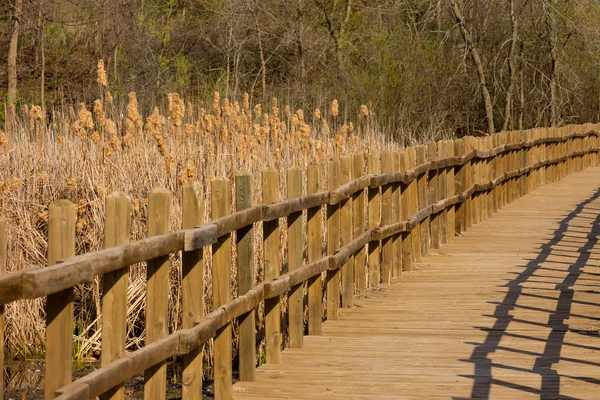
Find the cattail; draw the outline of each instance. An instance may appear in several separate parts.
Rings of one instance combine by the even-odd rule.
[[[255,105],[254,109],[255,117],[257,120],[261,118],[262,112],[262,107],[260,103],[259,103]]]
[[[97,82],[101,87],[105,88],[107,85],[107,77],[106,72],[104,66],[104,62],[101,58],[99,61],[98,59],[97,72]]]
[[[179,185],[183,185],[188,182],[188,179],[187,172],[183,170],[178,173],[177,181]]]
[[[142,116],[139,114],[137,98],[135,92],[130,92],[128,96],[129,98],[129,102],[127,108],[127,117],[125,123],[125,129],[126,135],[131,137],[136,136],[141,137],[142,133],[143,121]]]
[[[319,108],[317,108],[314,113],[314,115],[315,119],[320,120],[321,116],[321,112]]]
[[[336,118],[338,115],[339,111],[339,107],[337,99],[334,99],[331,105],[331,113],[334,118]]]
[[[107,102],[111,105],[113,105],[113,97],[109,90],[106,94],[106,98]]]
[[[171,173],[173,168],[174,160],[173,156],[169,155],[168,154],[165,158],[165,165],[166,173],[169,174]]]
[[[98,131],[94,131],[94,133],[92,135],[92,141],[96,144],[100,143],[101,137]]]
[[[183,99],[176,93],[169,93],[168,96],[169,108],[171,120],[173,121],[173,125],[177,128],[181,126],[183,118],[185,114],[185,105]]]
[[[66,184],[67,189],[69,190],[74,189],[77,185],[77,177],[73,175],[73,176],[70,177]]]
[[[104,127],[104,120],[105,116],[103,104],[102,104],[101,100],[97,99],[94,101],[93,108],[94,114],[95,114],[99,125]]]
[[[249,114],[250,107],[249,102],[249,94],[246,92],[244,92],[243,97],[243,108],[246,114]]]
[[[213,108],[215,112],[215,116],[218,117],[220,117],[221,112],[220,105],[220,93],[217,91],[215,91],[213,99]]]
[[[11,183],[12,188],[14,188],[16,189],[22,186],[23,182],[22,180],[15,177],[13,177]]]
[[[0,148],[5,149],[8,147],[8,142],[7,138],[5,134],[1,129],[0,131]]]
[[[369,111],[366,105],[365,106],[364,104],[360,106],[360,110],[362,115],[366,117],[367,116],[369,115]]]

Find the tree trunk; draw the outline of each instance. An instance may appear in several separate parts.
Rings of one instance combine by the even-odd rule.
[[[13,16],[13,28],[10,39],[7,60],[7,74],[8,86],[7,109],[6,124],[7,131],[13,131],[15,124],[15,103],[17,95],[17,56],[20,19],[22,15],[22,0],[16,0]]]
[[[510,13],[512,34],[509,58],[508,62],[509,68],[509,86],[506,95],[504,115],[504,122],[502,127],[502,131],[507,131],[511,119],[512,109],[512,97],[514,89],[516,76],[516,60],[518,36],[518,20],[515,13],[514,4],[514,0],[510,0]]]
[[[545,15],[548,38],[548,43],[550,47],[551,68],[550,71],[550,125],[554,127],[559,125],[558,97],[558,85],[557,81],[558,77],[557,70],[559,60],[558,59],[558,40],[556,36],[556,32],[551,9],[544,0],[543,5]]]
[[[487,86],[485,74],[482,62],[478,51],[473,43],[470,31],[467,28],[460,9],[456,0],[449,0],[449,1],[453,15],[460,29],[462,35],[467,45],[468,50],[475,65],[479,81],[481,93],[483,98],[488,129],[488,134],[494,134],[495,130],[493,116],[493,108],[490,94]]]

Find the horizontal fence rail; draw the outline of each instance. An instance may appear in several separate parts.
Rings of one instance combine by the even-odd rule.
[[[74,207],[64,199],[51,205],[49,219],[49,266],[45,268],[26,268],[4,275],[4,222],[0,220],[0,332],[3,335],[3,305],[14,301],[48,296],[47,348],[53,348],[52,369],[46,369],[46,398],[70,399],[123,398],[122,385],[127,379],[145,372],[145,398],[166,398],[166,360],[184,355],[183,399],[200,399],[202,395],[202,345],[214,338],[214,397],[226,399],[232,397],[232,322],[239,321],[239,378],[253,381],[257,358],[254,327],[255,311],[264,302],[266,363],[278,363],[282,346],[281,302],[289,294],[289,346],[301,347],[303,334],[320,334],[324,305],[327,319],[337,319],[341,308],[352,306],[354,294],[363,294],[366,289],[386,285],[419,262],[433,248],[438,248],[512,201],[545,184],[599,163],[600,142],[597,125],[590,124],[560,128],[500,133],[492,136],[443,141],[392,152],[347,156],[327,163],[328,190],[324,192],[321,166],[309,166],[305,177],[307,194],[302,196],[304,172],[295,168],[289,171],[287,180],[289,200],[277,200],[278,172],[265,170],[262,177],[263,204],[252,206],[249,175],[236,178],[236,212],[230,214],[232,187],[227,179],[213,179],[211,189],[213,221],[201,225],[204,205],[202,189],[198,183],[185,185],[182,196],[184,229],[167,234],[171,194],[159,188],[149,194],[149,237],[129,243],[130,199],[124,193],[107,196],[105,250],[74,256]],[[102,276],[104,281],[104,326],[125,330],[127,267],[140,262],[148,262],[146,346],[127,354],[124,350],[124,332],[103,331],[101,368],[71,382],[73,287]],[[184,325],[182,330],[167,333],[168,255],[182,251]],[[213,311],[203,317],[203,249],[209,245],[212,250]],[[263,224],[263,281],[255,285],[252,232],[257,223]],[[279,219],[287,218],[288,244],[280,244]],[[238,271],[239,295],[231,299],[231,269]],[[283,275],[279,249],[288,245],[288,269]],[[322,228],[326,228],[327,254],[322,253]],[[305,281],[308,317],[304,319]],[[232,257],[232,245],[238,250],[235,261]]]

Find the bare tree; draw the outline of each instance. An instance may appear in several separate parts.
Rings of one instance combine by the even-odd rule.
[[[502,131],[508,130],[510,119],[511,121],[512,105],[512,98],[515,85],[516,75],[516,60],[518,45],[518,19],[516,15],[514,0],[509,0],[509,10],[511,22],[511,30],[512,30],[510,51],[508,60],[509,72],[509,84],[506,95],[504,114],[504,122],[502,127]]]
[[[20,21],[22,16],[22,0],[16,0],[13,13],[13,27],[10,39],[7,61],[7,71],[8,89],[7,96],[8,114],[6,120],[6,127],[7,131],[13,131],[15,120],[15,103],[17,95],[17,56],[19,32]]]
[[[452,13],[458,25],[474,64],[477,74],[479,80],[480,88],[484,103],[486,118],[488,126],[488,134],[495,134],[495,129],[493,115],[493,108],[490,94],[487,86],[485,73],[479,52],[473,42],[471,33],[467,27],[466,23],[459,6],[457,0],[449,0]]]

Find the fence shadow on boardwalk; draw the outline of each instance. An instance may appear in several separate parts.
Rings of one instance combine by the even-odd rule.
[[[575,347],[593,351],[600,351],[600,340],[597,347],[564,341],[567,333],[571,332],[588,335],[599,335],[598,331],[582,329],[568,325],[571,317],[594,322],[600,319],[589,315],[577,314],[573,312],[574,305],[600,307],[600,301],[587,302],[573,299],[578,290],[574,289],[575,284],[584,287],[584,291],[600,299],[600,285],[584,285],[585,275],[598,276],[598,272],[586,272],[583,268],[600,265],[600,258],[592,258],[592,250],[597,244],[600,231],[600,209],[592,207],[592,203],[600,198],[600,187],[593,195],[579,204],[559,222],[549,241],[541,244],[538,255],[533,259],[527,259],[522,271],[504,285],[507,289],[504,299],[496,305],[493,315],[486,315],[495,319],[492,327],[475,327],[488,333],[483,343],[468,343],[475,346],[470,359],[460,361],[474,363],[474,375],[460,375],[474,380],[470,398],[489,398],[494,385],[514,389],[530,395],[538,395],[543,399],[571,399],[575,398],[560,393],[561,379],[579,380],[600,386],[600,379],[594,377],[561,375],[553,366],[561,360],[586,366],[598,367],[600,372],[600,363],[561,356],[564,347]],[[491,355],[497,351],[504,351],[536,358],[531,369],[494,362]],[[510,381],[510,377],[496,378],[491,368],[508,370],[524,374],[533,374],[541,379],[540,389]],[[510,323],[517,323],[549,329],[549,334],[544,338],[509,331]],[[529,351],[500,344],[503,337],[528,342],[530,348],[539,346],[540,342],[545,342],[542,353]],[[555,310],[519,305],[519,300],[529,298],[556,301]],[[546,323],[516,318],[513,312],[519,310],[538,312],[548,316]],[[555,285],[548,289],[527,290],[527,284]],[[565,269],[557,269],[544,266],[548,262],[567,265]],[[568,257],[569,262],[549,260],[552,256]],[[556,272],[560,273],[560,282],[556,284]],[[548,296],[539,293],[548,290]],[[592,223],[584,226],[577,222]]]

